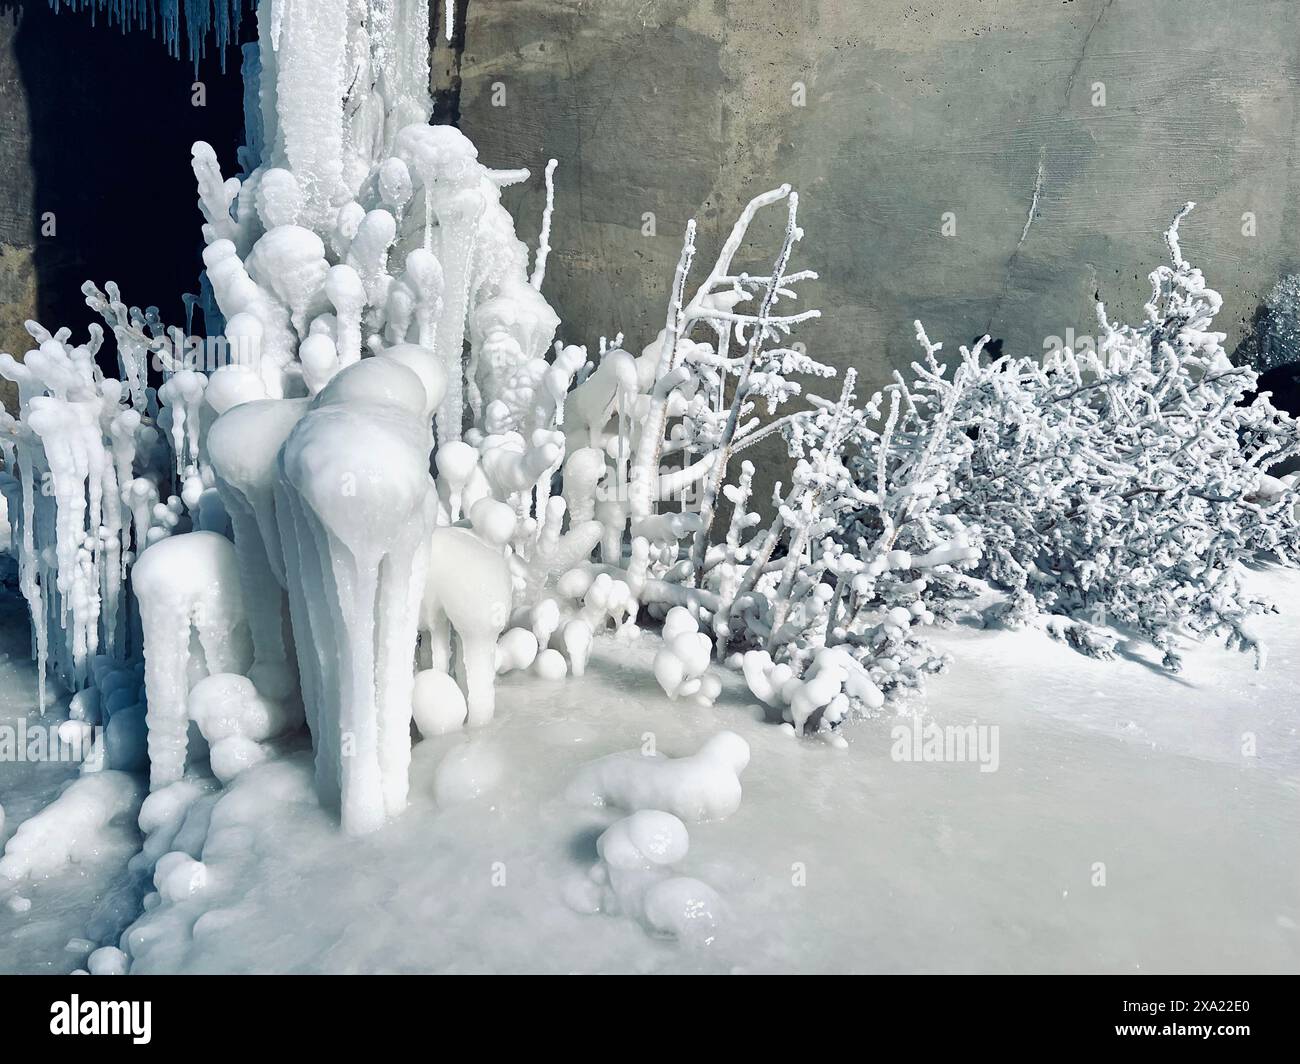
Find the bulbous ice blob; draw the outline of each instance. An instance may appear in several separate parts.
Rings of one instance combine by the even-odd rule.
[[[314,396],[326,386],[339,367],[339,360],[334,342],[329,336],[317,333],[309,336],[300,344],[298,353],[302,366],[303,378],[309,393]]]
[[[289,310],[293,326],[299,337],[306,335],[309,319],[328,309],[324,287],[330,268],[323,243],[319,236],[310,230],[297,225],[286,224],[267,231],[254,245],[245,261],[248,274],[263,290],[273,293],[278,301]]]
[[[671,642],[675,636],[684,633],[694,633],[699,631],[697,620],[687,608],[678,606],[671,608],[665,618],[662,629],[663,638],[665,642]]]
[[[556,582],[555,587],[557,594],[566,599],[581,599],[592,585],[593,575],[590,568],[580,566],[566,571]]]
[[[426,739],[460,729],[464,726],[467,714],[465,697],[453,677],[437,669],[427,669],[416,673],[413,694],[413,714],[421,736]]]
[[[344,263],[331,267],[326,278],[324,289],[326,297],[334,308],[337,323],[336,340],[340,366],[347,366],[356,363],[361,357],[362,330],[362,316],[366,305],[367,295],[363,280],[352,266]]]
[[[426,385],[418,375],[395,358],[368,358],[354,364],[336,374],[315,398],[313,405],[315,409],[333,406],[359,406],[367,404],[395,409],[414,416],[423,417],[427,399]]]
[[[346,256],[366,213],[364,207],[353,199],[339,208],[331,235],[331,244],[340,256]]]
[[[604,454],[596,448],[584,447],[572,452],[564,463],[563,496],[567,504],[571,521],[575,523],[594,519],[597,486],[605,474],[607,466]]]
[[[155,888],[165,901],[180,902],[203,890],[207,884],[207,867],[186,853],[179,851],[172,851],[162,856],[156,864],[153,877]]]
[[[430,349],[414,344],[398,344],[383,349],[378,353],[379,357],[399,363],[416,374],[424,386],[425,405],[424,414],[430,418],[441,403],[445,393],[447,384],[445,372]]]
[[[514,534],[517,521],[515,512],[507,505],[490,498],[483,498],[475,502],[470,510],[470,519],[476,533],[487,542],[497,547],[503,547],[509,543]]]
[[[91,953],[87,961],[87,969],[91,975],[103,976],[122,975],[128,974],[129,961],[125,953],[116,947],[110,946],[104,946]]]
[[[448,440],[439,446],[435,456],[435,462],[438,473],[438,483],[440,494],[446,499],[452,521],[459,520],[465,500],[465,493],[478,469],[479,453],[469,444],[459,440]]]
[[[240,735],[233,735],[209,747],[209,764],[214,776],[225,785],[249,769],[267,760],[269,756],[267,747],[250,738]]]
[[[673,877],[654,884],[646,890],[643,903],[646,922],[658,933],[673,937],[688,945],[698,947],[710,945],[716,937],[722,909],[722,900],[713,888],[698,880],[687,877]]]
[[[142,703],[127,707],[114,713],[105,727],[104,735],[106,764],[110,769],[126,771],[142,771],[150,765],[148,743],[149,731],[146,721],[146,706]]]
[[[283,704],[260,693],[250,678],[232,673],[211,674],[197,682],[189,692],[188,713],[210,745],[234,736],[244,736],[257,742],[283,734],[294,723],[294,719]]]
[[[672,865],[684,859],[689,849],[689,835],[683,822],[674,815],[656,810],[641,810],[614,823],[597,839],[597,850],[603,860],[612,867],[627,869]]]
[[[258,211],[264,229],[269,230],[280,226],[297,225],[303,205],[302,192],[295,177],[290,171],[280,168],[269,168],[262,173],[255,198]]]
[[[413,191],[411,178],[408,167],[400,158],[390,157],[381,164],[378,175],[380,193],[386,205],[399,208],[405,206],[410,199]]]
[[[749,761],[749,745],[733,732],[723,731],[709,739],[695,755],[674,759],[658,756],[647,757],[638,750],[616,753],[582,766],[567,792],[569,800],[580,804],[613,805],[632,810],[655,809],[671,812],[683,820],[690,822],[726,818],[739,807],[742,795],[739,777]]]
[[[220,367],[210,375],[204,398],[205,402],[217,416],[242,403],[266,398],[266,387],[260,376],[250,366],[233,364]]]
[[[471,741],[451,749],[438,766],[435,776],[435,798],[439,806],[446,808],[475,799],[495,789],[505,776],[505,760],[495,746],[483,742]]]
[[[569,660],[570,673],[576,677],[583,677],[593,644],[593,634],[590,624],[579,617],[565,623],[562,636],[564,647]]]
[[[538,644],[536,636],[529,629],[522,627],[513,627],[504,633],[498,642],[496,668],[498,674],[528,669],[536,659],[538,652]]]
[[[564,679],[568,671],[568,666],[563,656],[559,651],[547,648],[539,653],[533,665],[533,671],[541,679],[554,682]]]

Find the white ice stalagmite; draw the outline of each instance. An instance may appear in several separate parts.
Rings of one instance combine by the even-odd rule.
[[[279,16],[275,46],[276,76],[275,86],[276,136],[271,146],[274,159],[294,172],[302,188],[304,221],[313,228],[323,228],[332,221],[338,203],[346,198],[344,167],[345,103],[351,72],[347,68],[351,0],[275,0]],[[273,0],[261,0],[263,9]]]
[[[213,532],[199,531],[164,538],[144,551],[132,571],[132,584],[144,633],[150,785],[153,790],[182,778],[187,754],[189,721],[187,701],[193,680],[212,673],[245,673],[251,660],[251,645],[241,593],[235,549],[231,541]]]
[[[480,174],[485,170],[477,161],[477,151],[467,137],[451,127],[419,125],[402,130],[397,139],[397,155],[421,178],[426,214],[425,246],[436,255],[443,274],[443,313],[437,331],[435,351],[447,377],[447,391],[439,411],[439,441],[457,440],[461,437],[463,410],[463,348],[466,320],[471,294],[471,271],[480,217],[488,204],[480,185]]]
[[[339,804],[344,828],[353,834],[373,830],[404,808],[407,794],[414,663],[420,603],[436,509],[429,459],[432,443],[430,417],[442,394],[396,358],[374,357],[340,371],[316,397],[281,449],[276,509],[293,516],[281,529],[287,577],[301,586],[309,632],[295,631],[301,673],[315,672],[317,786],[324,804]],[[441,384],[435,368],[426,379]]]
[[[471,529],[441,526],[433,533],[431,555],[421,613],[421,627],[429,636],[433,668],[450,672],[453,631],[468,709],[468,724],[473,727],[489,723],[494,715],[494,686],[497,663],[497,642],[510,620],[513,585],[510,567],[500,547],[492,545]]]

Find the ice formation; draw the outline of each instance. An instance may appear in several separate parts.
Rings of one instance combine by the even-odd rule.
[[[115,819],[134,815],[140,804],[143,789],[140,779],[132,773],[109,770],[85,774],[72,781],[53,802],[23,822],[6,845],[0,864],[0,881],[16,882],[26,877],[40,878],[52,874],[64,865],[94,853],[101,842],[100,832]]]
[[[784,184],[753,198],[696,285],[696,225],[688,224],[659,333],[638,347],[619,334],[594,351],[556,339],[561,324],[543,294],[554,206],[554,159],[546,166],[546,206],[535,256],[517,236],[500,191],[529,173],[486,166],[462,132],[429,123],[429,4],[418,0],[260,0],[257,42],[245,49],[247,135],[238,176],[225,176],[210,145],[192,151],[204,243],[201,306],[225,357],[195,365],[183,332],[125,304],[114,284],[82,289],[115,341],[120,380],[103,373],[105,327],[80,344],[29,322],[34,347],[23,361],[0,355],[0,374],[18,384],[20,412],[0,417],[5,493],[39,669],[74,690],[74,719],[107,727],[101,764],[148,771],[155,797],[186,785],[191,754],[228,783],[268,756],[270,743],[304,723],[312,740],[317,795],[351,833],[373,830],[406,807],[413,719],[423,739],[492,722],[496,676],[524,672],[530,684],[584,676],[598,639],[632,640],[661,625],[653,675],[685,712],[714,703],[726,666],[795,731],[830,735],[846,719],[907,698],[948,661],[925,637],[926,627],[953,619],[978,576],[1010,589],[1000,619],[1017,624],[1047,610],[1070,644],[1101,654],[1108,638],[1083,618],[1095,609],[1148,635],[1176,667],[1179,635],[1215,630],[1262,655],[1249,618],[1262,606],[1238,587],[1237,564],[1260,552],[1296,556],[1295,483],[1267,471],[1300,448],[1294,423],[1261,399],[1240,405],[1254,374],[1228,364],[1210,322],[1221,301],[1182,256],[1176,225],[1142,326],[1104,325],[1101,351],[1047,360],[988,358],[980,342],[947,365],[918,325],[924,358],[862,402],[851,370],[832,399],[803,394],[805,381],[833,375],[790,335],[819,311],[799,308],[799,196]],[[617,755],[587,767],[573,786],[575,800],[699,819],[726,817],[737,807],[748,746],[725,731],[687,759]],[[751,447],[783,440],[793,463],[768,504],[755,496]],[[783,212],[783,235],[772,263],[752,272],[739,261],[759,212]],[[239,5],[186,0],[188,26],[233,34]],[[177,859],[158,892],[190,889],[202,872]],[[676,913],[700,891],[665,887],[653,910]],[[448,795],[463,794],[479,773],[450,763]],[[159,0],[164,31],[174,43],[179,0]],[[124,23],[155,7],[134,0],[109,7]]]
[[[653,668],[656,680],[669,698],[675,700],[681,697],[692,698],[701,705],[711,705],[721,691],[721,682],[717,676],[708,672],[713,646],[708,636],[699,631],[696,620],[685,607],[674,607],[665,617],[662,630],[664,645],[656,655]]]
[[[182,15],[185,23],[185,35],[188,53],[197,68],[199,60],[204,54],[209,33],[213,36],[224,70],[225,64],[225,51],[229,41],[238,39],[244,0],[50,0],[50,6],[57,11],[64,3],[73,10],[90,9],[94,14],[105,13],[110,24],[116,22],[124,30],[149,27],[155,34],[161,30],[164,43],[172,55],[179,55]],[[450,40],[450,20],[447,25]]]
[[[690,841],[686,827],[676,815],[656,810],[640,810],[614,823],[596,840],[599,859],[585,878],[571,883],[566,890],[566,902],[577,911],[632,916],[654,933],[696,947],[713,945],[722,916],[723,902],[714,889],[696,879],[673,874],[672,868],[686,857]]]
[[[566,790],[569,801],[585,805],[610,805],[635,811],[650,809],[666,811],[688,822],[725,819],[739,808],[742,795],[740,777],[749,762],[750,752],[748,743],[734,732],[723,731],[709,739],[695,754],[678,758],[632,750],[610,755],[585,765]]]

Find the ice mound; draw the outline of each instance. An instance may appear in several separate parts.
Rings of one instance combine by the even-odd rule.
[[[694,755],[674,759],[659,754],[645,755],[638,750],[619,752],[582,766],[565,794],[574,803],[592,805],[612,805],[631,810],[664,810],[688,822],[724,819],[738,810],[742,796],[740,775],[748,764],[750,753],[748,743],[734,732],[724,731],[710,738]]]
[[[21,824],[6,846],[0,862],[0,880],[16,881],[27,875],[38,878],[52,875],[65,865],[93,854],[102,843],[101,831],[112,822],[134,816],[144,796],[144,786],[137,776],[119,771],[105,770],[80,776],[69,784],[53,802]]]
[[[566,891],[566,902],[578,912],[631,916],[655,934],[670,937],[692,946],[708,946],[714,941],[722,911],[722,900],[712,888],[696,879],[674,875],[671,867],[685,858],[689,849],[689,833],[679,817],[659,810],[641,810],[612,824],[596,841],[600,859],[583,879],[572,881]]]

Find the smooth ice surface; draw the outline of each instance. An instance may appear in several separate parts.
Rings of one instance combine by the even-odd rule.
[[[785,729],[756,720],[759,708],[735,672],[711,709],[669,702],[648,671],[656,640],[631,648],[600,639],[585,675],[547,689],[525,672],[498,679],[498,715],[490,728],[441,736],[414,747],[409,809],[381,831],[349,839],[315,803],[307,751],[249,769],[195,817],[208,882],[191,895],[156,906],[130,934],[136,971],[1206,971],[1300,969],[1300,915],[1294,885],[1300,872],[1300,754],[1296,743],[1300,626],[1274,615],[1261,623],[1275,648],[1268,671],[1255,674],[1245,656],[1208,646],[1190,654],[1184,675],[1168,676],[1148,650],[1107,663],[1088,659],[1040,632],[958,629],[939,635],[945,648],[967,650],[952,672],[934,681],[929,702],[936,724],[998,724],[1001,754],[998,772],[982,773],[974,763],[929,764],[891,760],[897,716],[845,724],[848,749],[792,739]],[[751,748],[740,808],[726,820],[690,825],[690,850],[672,872],[707,885],[727,907],[713,943],[695,949],[653,934],[631,917],[574,912],[565,892],[597,862],[596,838],[626,812],[572,806],[563,793],[583,764],[653,738],[665,755],[689,755],[723,729],[737,732]],[[1273,570],[1251,577],[1283,599],[1300,591],[1297,574]],[[1245,732],[1256,736],[1258,757],[1241,756]],[[1096,861],[1106,865],[1106,887],[1092,886]],[[62,941],[83,933],[73,918]]]

